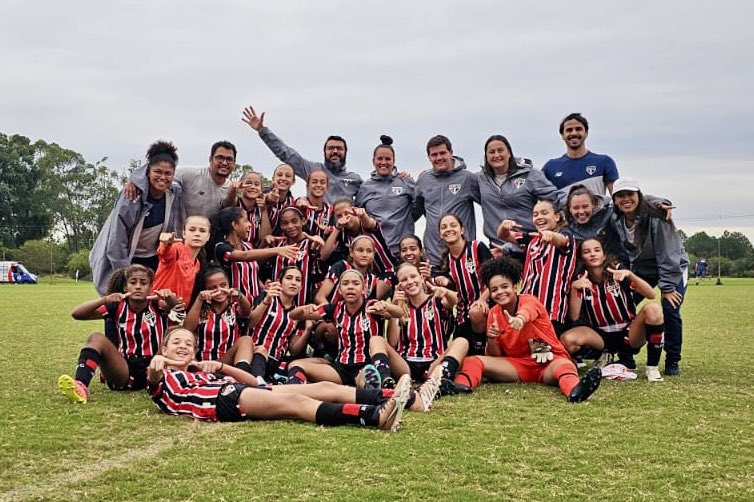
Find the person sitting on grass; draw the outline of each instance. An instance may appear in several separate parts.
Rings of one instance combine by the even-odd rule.
[[[158,351],[162,337],[168,325],[168,313],[180,300],[169,290],[159,290],[150,295],[153,279],[153,271],[143,265],[135,264],[115,271],[110,278],[107,290],[108,294],[95,300],[86,301],[74,309],[72,317],[78,320],[106,320],[106,335],[99,333],[91,333],[80,353],[74,377],[62,374],[58,380],[58,391],[73,403],[87,403],[89,399],[89,384],[99,368],[110,390],[140,390],[146,387],[146,369],[152,358]]]
[[[196,420],[230,422],[251,419],[269,420],[278,419],[296,419],[323,425],[337,426],[349,424],[396,431],[400,428],[402,413],[411,393],[409,377],[401,380],[389,399],[382,390],[362,390],[326,382],[309,385],[260,387],[255,377],[241,369],[218,361],[195,362],[196,341],[194,333],[177,326],[168,331],[163,340],[161,354],[153,358],[147,371],[148,392],[158,407],[167,414],[187,416]]]
[[[585,268],[584,273],[574,280],[571,286],[569,314],[577,326],[563,333],[561,341],[572,355],[584,348],[592,348],[603,352],[595,364],[603,367],[611,361],[613,352],[637,352],[647,342],[647,356],[646,377],[651,382],[663,382],[662,377],[658,368],[663,349],[664,329],[662,309],[658,303],[646,303],[638,312],[634,297],[635,292],[649,300],[655,299],[654,289],[646,282],[628,269],[621,269],[606,255],[601,241],[595,238],[588,238],[579,245],[579,257]]]
[[[549,385],[557,385],[570,402],[580,402],[586,400],[599,386],[601,379],[601,369],[597,367],[590,368],[584,376],[579,378],[577,370],[568,353],[556,336],[549,314],[535,296],[526,294],[517,295],[516,286],[521,280],[521,270],[518,262],[509,257],[501,257],[487,262],[482,268],[481,275],[495,305],[488,315],[486,355],[466,357],[455,379],[456,386],[477,387],[484,376],[495,382],[533,382]]]

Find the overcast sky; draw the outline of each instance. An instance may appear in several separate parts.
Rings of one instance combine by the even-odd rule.
[[[384,132],[394,137],[398,168],[417,174],[429,166],[424,149],[428,138],[441,132],[453,141],[454,151],[477,171],[486,137],[495,133],[508,136],[516,155],[530,157],[538,167],[565,151],[556,129],[561,118],[573,110],[583,113],[590,121],[589,149],[613,156],[622,175],[638,177],[645,192],[667,196],[676,203],[675,221],[690,234],[700,229],[719,234],[719,227],[742,231],[754,240],[754,74],[753,3],[740,1],[586,2],[474,2],[321,1],[271,2],[231,1],[88,1],[46,2],[3,0],[0,28],[0,132],[49,141],[80,152],[91,162],[106,156],[110,167],[122,171],[131,158],[142,158],[150,142],[168,138],[178,146],[181,165],[206,165],[211,143],[224,138],[238,145],[238,163],[250,164],[268,175],[277,162],[258,138],[240,119],[242,107],[249,104],[266,113],[266,125],[307,158],[321,160],[323,139],[332,132],[348,139],[348,168],[368,177],[372,151]]]

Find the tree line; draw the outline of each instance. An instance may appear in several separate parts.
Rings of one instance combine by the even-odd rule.
[[[108,216],[126,179],[126,173],[118,174],[108,167],[106,157],[93,163],[89,162],[78,152],[41,140],[34,142],[21,135],[6,135],[0,132],[0,259],[21,261],[34,273],[66,273],[73,275],[78,270],[82,276],[89,273],[88,253],[98,233]],[[680,229],[681,237],[690,256],[692,270],[699,259],[706,258],[709,264],[708,273],[714,276],[719,269],[724,276],[754,277],[754,247],[743,233],[725,231],[721,237],[710,236],[705,232],[699,232],[689,237]],[[238,166],[234,173],[234,179],[251,166]],[[139,160],[130,161],[129,170],[139,166]],[[269,186],[269,180],[265,179],[265,186]],[[718,243],[721,255],[718,259]]]

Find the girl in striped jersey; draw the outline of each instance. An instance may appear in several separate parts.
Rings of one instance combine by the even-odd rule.
[[[219,360],[227,364],[232,363],[240,346],[252,346],[251,337],[241,337],[239,325],[242,319],[248,319],[251,308],[249,300],[235,288],[231,288],[224,270],[215,266],[211,266],[198,275],[192,297],[192,304],[185,318],[184,327],[198,335],[196,360]]]
[[[283,209],[280,214],[280,226],[283,236],[277,240],[268,239],[285,248],[291,248],[295,250],[294,256],[281,255],[267,262],[267,277],[271,279],[278,278],[284,268],[291,266],[301,271],[303,275],[303,284],[296,300],[297,305],[304,305],[310,301],[314,293],[314,288],[319,276],[319,262],[320,250],[324,243],[320,237],[307,235],[303,230],[304,219],[302,211],[293,205]]]
[[[308,176],[307,181],[307,196],[298,198],[294,204],[304,212],[305,220],[304,230],[311,235],[317,235],[325,241],[330,234],[335,223],[333,205],[325,202],[324,197],[329,187],[329,181],[326,173],[321,170],[312,170]]]
[[[285,267],[277,278],[278,282],[273,282],[268,285],[267,291],[262,293],[256,300],[250,316],[250,325],[252,329],[252,338],[256,348],[251,364],[251,372],[254,376],[268,381],[281,370],[281,363],[288,360],[288,351],[293,357],[304,352],[309,332],[304,323],[290,318],[290,313],[296,306],[296,299],[302,287],[302,272],[294,267]]]
[[[73,318],[79,320],[105,319],[107,336],[100,333],[91,333],[80,353],[74,377],[63,375],[58,378],[58,390],[73,403],[86,403],[89,398],[89,385],[98,367],[111,390],[142,390],[146,384],[146,369],[151,359],[157,352],[168,321],[167,314],[180,300],[169,290],[159,290],[149,296],[153,279],[153,271],[137,263],[113,273],[108,284],[108,294],[98,299],[85,302],[74,309],[72,313]],[[110,333],[107,328],[108,324],[112,329]]]
[[[165,413],[210,421],[237,421],[251,419],[273,420],[293,418],[318,424],[335,426],[348,424],[373,427],[396,432],[400,428],[402,413],[410,395],[410,382],[407,378],[400,382],[396,391],[391,398],[385,398],[383,392],[360,390],[325,382],[306,386],[278,386],[260,387],[256,378],[244,370],[216,361],[202,361],[193,366],[192,361],[196,348],[194,334],[183,328],[173,328],[166,334],[160,355],[154,357],[148,369],[148,389],[153,401]]]
[[[214,246],[215,257],[226,272],[230,280],[230,287],[236,289],[250,302],[260,294],[259,267],[257,261],[276,257],[280,257],[293,259],[298,256],[298,247],[291,245],[285,245],[272,248],[255,249],[251,243],[244,240],[249,235],[250,223],[244,210],[239,207],[228,207],[219,211],[213,224],[213,232],[216,242],[218,234],[223,240]]]
[[[289,365],[289,383],[302,383],[308,381],[328,381],[361,387],[365,385],[364,368],[372,363],[379,374],[367,373],[369,385],[378,387],[381,383],[387,387],[393,385],[387,353],[387,343],[382,334],[384,324],[383,317],[401,317],[402,309],[396,305],[374,300],[366,300],[364,296],[364,277],[357,269],[348,269],[342,273],[339,282],[340,302],[318,305],[304,305],[295,309],[290,313],[290,317],[295,320],[329,321],[333,323],[337,332],[338,350],[337,355],[333,364],[322,358],[298,359]]]
[[[267,208],[266,196],[263,192],[263,182],[261,174],[253,171],[246,171],[238,181],[234,182],[228,190],[228,194],[224,203],[224,207],[230,207],[237,206],[244,210],[250,223],[248,234],[242,239],[250,243],[255,247],[259,247],[266,237],[271,234],[271,226]]]
[[[444,287],[454,285],[458,292],[457,325],[454,337],[463,337],[469,342],[469,354],[484,354],[486,320],[489,309],[489,294],[480,279],[479,275],[482,265],[492,257],[489,249],[484,243],[475,240],[467,241],[464,236],[465,229],[459,218],[453,214],[447,214],[440,219],[439,228],[440,236],[446,247],[441,256],[441,263],[435,278],[435,284]]]
[[[425,289],[425,280],[416,266],[408,262],[400,264],[396,271],[398,282],[392,301],[403,309],[405,315],[399,319],[390,319],[387,336],[389,344],[388,353],[393,375],[399,377],[409,373],[414,381],[424,382],[438,365],[442,365],[442,377],[452,380],[468,350],[468,341],[463,338],[457,338],[448,343],[453,308],[457,303],[458,298],[456,293],[442,287],[429,286],[430,294]]]
[[[526,245],[526,257],[524,265],[521,294],[530,294],[536,296],[550,314],[550,318],[558,337],[569,328],[568,311],[568,296],[577,261],[576,242],[571,234],[562,233],[564,218],[551,201],[541,200],[533,208],[533,222],[537,232],[522,234],[519,230],[524,227],[513,220],[504,220],[498,228],[498,237],[509,242]]]
[[[424,253],[423,245],[420,238],[415,235],[409,235],[402,238],[399,243],[400,257],[400,263],[411,263],[418,268],[425,281],[433,281],[431,265],[426,260]]]
[[[570,318],[575,321],[582,320],[581,324],[565,332],[561,338],[564,345],[572,355],[583,348],[592,348],[610,354],[620,350],[637,351],[647,342],[647,357],[646,376],[650,382],[663,382],[658,366],[663,349],[664,325],[662,308],[656,303],[647,303],[636,313],[635,292],[650,300],[655,298],[654,289],[645,281],[629,270],[619,269],[607,258],[601,240],[589,238],[580,243],[579,256],[586,269],[571,285],[570,300]],[[605,364],[610,358],[604,356],[597,363]]]
[[[284,235],[280,226],[281,211],[285,208],[293,205],[295,201],[290,190],[291,186],[295,183],[295,177],[293,169],[289,164],[280,164],[274,169],[272,177],[272,188],[266,195],[267,209],[271,227],[272,235],[279,236]]]
[[[323,260],[334,259],[332,260],[343,259],[348,255],[348,250],[355,239],[363,235],[367,236],[374,242],[374,271],[379,275],[385,276],[393,274],[398,261],[392,253],[376,219],[372,217],[362,208],[354,207],[352,199],[344,199],[334,203],[334,214],[336,222],[335,228],[328,239],[322,253]]]

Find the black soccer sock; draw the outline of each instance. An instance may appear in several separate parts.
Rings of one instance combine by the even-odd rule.
[[[645,334],[647,341],[647,366],[658,366],[661,357],[664,344],[664,332],[665,328],[664,324],[656,325],[651,325],[647,324],[645,327]]]
[[[445,356],[442,360],[440,365],[443,369],[442,370],[442,377],[451,380],[453,380],[460,367],[460,364],[458,360],[451,356]]]
[[[380,389],[376,390],[370,389],[358,389],[357,387],[355,401],[358,404],[378,405],[392,397],[392,389],[388,390],[391,394],[389,396],[385,396],[386,389]]]
[[[470,351],[477,355],[485,355],[486,337],[486,332],[480,332],[472,331],[472,339]]]
[[[258,353],[254,353],[252,358],[251,365],[251,374],[256,377],[263,376],[266,372],[266,363],[267,361],[263,354]]]
[[[100,353],[94,349],[89,347],[85,347],[81,351],[79,356],[78,363],[75,373],[75,380],[80,381],[88,387],[100,363]]]
[[[237,361],[234,366],[248,373],[253,374],[252,370],[253,368],[251,364],[247,361],[243,360],[238,362]],[[256,376],[258,375],[253,375]]]
[[[347,404],[323,403],[317,409],[315,417],[315,424],[322,425],[338,426],[348,424],[376,427],[379,423],[379,418],[378,407],[372,405],[362,404]]]
[[[294,366],[289,369],[288,373],[288,377],[287,384],[304,384],[308,382],[307,376],[304,370],[300,367]]]
[[[378,371],[383,382],[388,378],[391,377],[391,373],[390,369],[389,362],[387,355],[382,353],[378,353],[371,357],[373,364]]]

